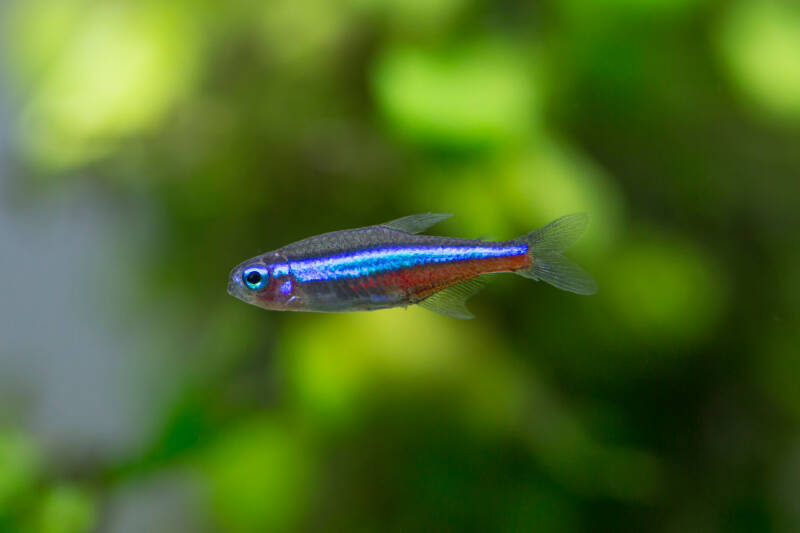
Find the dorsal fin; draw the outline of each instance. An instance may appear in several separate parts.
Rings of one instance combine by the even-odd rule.
[[[475,316],[466,308],[466,301],[483,288],[483,283],[477,279],[473,278],[448,287],[430,296],[418,303],[422,307],[434,312],[455,318],[464,319],[471,319]]]
[[[432,213],[417,214],[408,216],[380,224],[382,226],[412,234],[420,233],[441,221],[452,216],[451,214],[437,213]]]

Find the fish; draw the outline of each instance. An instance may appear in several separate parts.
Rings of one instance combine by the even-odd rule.
[[[304,239],[244,261],[230,272],[227,290],[229,294],[247,303],[269,310],[317,312],[367,311],[416,305],[431,311],[459,319],[475,318],[466,306],[466,301],[483,287],[482,278],[486,275],[506,272],[549,284],[563,290],[582,295],[594,294],[598,287],[592,276],[562,254],[585,232],[589,217],[583,213],[566,215],[531,233],[509,241],[489,241],[425,235],[421,233],[452,215],[441,213],[423,213],[409,216],[372,226],[331,232]]]

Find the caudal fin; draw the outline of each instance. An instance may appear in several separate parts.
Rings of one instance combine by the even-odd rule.
[[[522,238],[528,244],[532,263],[530,268],[515,272],[521,276],[536,280],[542,280],[560,289],[583,295],[588,295],[596,293],[598,288],[593,277],[571,260],[562,255],[584,232],[588,224],[588,215],[582,213],[563,216]]]

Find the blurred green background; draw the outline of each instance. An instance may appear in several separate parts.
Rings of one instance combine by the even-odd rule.
[[[765,0],[540,0],[272,0],[265,2],[194,0],[5,0],[0,12],[0,531],[29,533],[134,532],[657,531],[800,531],[800,45],[800,3]],[[267,313],[226,295],[227,273],[240,261],[303,237],[426,211],[455,213],[435,234],[511,239],[568,212],[588,211],[593,225],[571,255],[597,277],[600,293],[582,298],[514,276],[498,276],[470,304],[478,319],[467,323],[416,309],[337,315]]]

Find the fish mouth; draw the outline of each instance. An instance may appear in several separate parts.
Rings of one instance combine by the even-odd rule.
[[[241,267],[236,266],[231,273],[228,280],[227,289],[228,294],[237,298],[242,299],[241,271]]]

